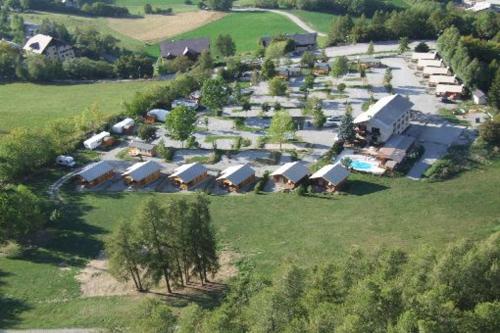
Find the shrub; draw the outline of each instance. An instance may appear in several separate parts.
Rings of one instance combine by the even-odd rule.
[[[262,178],[256,183],[254,190],[255,193],[257,194],[264,190],[265,187],[269,179],[269,171],[265,171]]]
[[[0,248],[0,253],[1,255],[11,259],[19,257],[22,253],[23,249],[21,245],[18,243],[14,241],[7,241],[5,245]]]
[[[191,136],[187,139],[186,144],[187,148],[197,148],[199,145],[197,141],[195,136]]]
[[[281,78],[278,77],[272,78],[269,83],[269,93],[274,96],[282,96],[286,94],[287,88],[287,84],[285,80]]]
[[[347,86],[343,83],[339,83],[337,86],[338,91],[342,93],[343,92],[345,91],[346,87]]]
[[[442,159],[435,162],[424,174],[425,177],[434,180],[442,180],[449,179],[458,173],[457,167],[454,164],[450,159]]]
[[[301,184],[295,191],[295,193],[299,196],[305,196],[307,193],[307,189],[305,185],[303,184]]]
[[[421,53],[429,52],[430,49],[428,45],[424,42],[420,42],[415,48],[415,52],[423,52]]]

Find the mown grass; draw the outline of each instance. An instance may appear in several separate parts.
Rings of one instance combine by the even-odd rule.
[[[216,38],[220,34],[230,34],[235,42],[238,53],[256,50],[259,39],[263,36],[285,33],[303,32],[301,29],[287,18],[277,14],[271,13],[253,12],[243,13],[230,13],[221,19],[189,32],[176,36],[175,39],[185,39],[201,37],[209,37],[211,40],[211,46],[214,47]],[[147,47],[148,54],[155,56],[159,56],[159,47],[157,44]]]
[[[298,17],[310,26],[319,32],[328,33],[331,29],[332,22],[340,15],[337,15],[328,13],[316,12],[301,10],[290,10],[289,12],[297,16]]]
[[[115,0],[114,3],[118,6],[123,6],[129,9],[130,13],[140,15],[144,15],[144,6],[146,3],[151,4],[154,8],[156,7],[165,9],[166,8],[172,8],[174,12],[198,11],[197,1],[193,1],[192,5],[185,4],[184,0]]]
[[[330,198],[299,197],[294,194],[273,194],[211,197],[211,210],[218,237],[222,246],[235,250],[256,263],[257,271],[271,275],[283,261],[292,260],[306,267],[341,255],[354,245],[368,252],[381,246],[398,247],[411,251],[420,246],[427,245],[442,248],[448,242],[464,237],[483,237],[500,228],[500,161],[489,166],[469,172],[449,181],[436,183],[411,181],[405,178],[382,178],[352,174],[347,191],[349,195]],[[5,296],[0,305],[3,310],[7,304],[9,311],[0,311],[0,327],[34,328],[67,327],[102,327],[127,326],[132,323],[138,297],[106,297],[80,298],[78,285],[74,278],[80,268],[102,249],[104,238],[121,219],[130,219],[140,202],[151,196],[166,198],[173,195],[159,194],[118,194],[114,195],[78,194],[66,191],[64,195],[68,205],[64,212],[65,218],[50,235],[47,245],[29,252],[18,260],[0,258],[0,293]],[[178,300],[171,303],[180,307],[187,302]]]
[[[158,81],[134,81],[132,82],[113,82],[86,84],[64,85],[48,84],[44,85],[27,83],[16,83],[0,85],[0,94],[1,98],[0,107],[0,133],[5,132],[15,127],[39,128],[45,126],[51,120],[71,117],[77,115],[92,104],[96,103],[104,113],[109,114],[117,113],[123,110],[123,102],[131,99],[135,92],[145,90],[155,85],[162,84]]]

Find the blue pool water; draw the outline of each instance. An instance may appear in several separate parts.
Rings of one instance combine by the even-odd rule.
[[[358,160],[353,160],[351,164],[351,167],[356,170],[363,171],[368,171],[372,169],[373,167],[374,166],[370,163],[364,161]]]

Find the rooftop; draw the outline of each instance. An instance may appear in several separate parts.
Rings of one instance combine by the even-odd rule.
[[[140,181],[144,179],[150,175],[162,169],[161,165],[156,162],[152,160],[148,160],[148,161],[137,163],[128,168],[122,175],[128,177],[134,181]]]
[[[354,121],[354,123],[361,123],[369,121],[372,119],[376,119],[381,122],[387,126],[392,126],[395,121],[404,113],[411,109],[414,104],[404,97],[398,94],[383,97],[374,104],[365,112],[361,113]]]
[[[286,163],[273,172],[270,176],[282,176],[295,183],[299,181],[309,174],[309,170],[304,165],[297,161],[293,162]]]
[[[192,180],[206,172],[207,172],[207,170],[204,166],[200,164],[195,162],[196,163],[185,164],[175,169],[173,173],[168,177],[171,178],[179,178],[182,182],[187,183],[191,182]]]
[[[247,164],[243,164],[241,165],[237,165],[229,167],[223,171],[222,171],[221,175],[216,180],[222,180],[224,179],[230,181],[232,184],[237,185],[241,184],[244,181],[255,174],[255,171]]]
[[[79,176],[83,179],[88,182],[90,182],[111,171],[113,171],[113,167],[106,161],[100,161],[88,165],[85,167],[79,172],[76,174]]]
[[[322,178],[332,184],[337,185],[348,178],[349,172],[340,162],[336,163],[327,165],[323,167],[312,175],[311,175],[310,179],[315,179]]]
[[[399,163],[405,158],[407,150],[412,146],[416,139],[417,138],[405,135],[393,135],[384,145],[378,152],[378,156],[381,158],[389,159]]]
[[[210,46],[210,42],[208,38],[200,38],[196,39],[192,39],[173,41],[167,41],[160,44],[161,56],[166,58],[170,57],[174,57],[191,54],[200,54],[203,50],[208,50]]]

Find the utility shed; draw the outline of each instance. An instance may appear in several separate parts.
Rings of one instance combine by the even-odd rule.
[[[329,192],[335,192],[345,184],[349,175],[349,171],[340,163],[342,162],[336,162],[338,163],[326,165],[309,177],[314,184],[317,190]]]
[[[114,174],[114,170],[112,166],[106,161],[100,161],[88,165],[76,174],[75,178],[77,178],[80,184],[86,187],[93,187],[102,183],[109,179],[113,178]]]
[[[255,171],[247,164],[242,164],[229,167],[223,171],[220,175],[216,180],[224,187],[228,189],[228,191],[233,192],[237,192],[241,190],[241,188],[252,183],[255,179]]]
[[[208,177],[208,172],[207,168],[202,165],[198,163],[192,163],[188,164],[185,164],[175,169],[173,174],[168,177],[173,181],[175,185],[184,190],[188,190],[189,188],[194,186],[200,183]]]
[[[134,120],[131,118],[125,118],[125,119],[117,123],[112,126],[112,132],[117,134],[130,133],[133,128],[135,124]]]
[[[284,187],[288,189],[293,189],[308,177],[309,172],[308,168],[301,163],[297,161],[295,162],[290,162],[283,165],[271,174],[275,183],[279,184]]]
[[[85,148],[92,150],[100,146],[106,138],[110,136],[110,133],[105,131],[104,131],[102,132],[101,132],[84,141],[84,144]]]
[[[145,185],[156,180],[160,177],[162,167],[156,162],[152,160],[149,161],[137,163],[128,168],[122,175],[122,176],[127,184],[135,186],[140,186]]]

